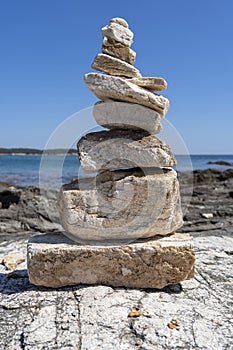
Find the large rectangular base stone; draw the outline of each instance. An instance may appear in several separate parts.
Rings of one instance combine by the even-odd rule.
[[[53,234],[35,235],[29,239],[28,246],[28,270],[30,282],[36,285],[56,288],[64,286],[82,284],[101,284],[113,286],[120,286],[136,288],[162,288],[167,285],[177,283],[193,277],[194,273],[195,257],[192,239],[188,234],[180,234],[176,233],[169,236],[138,241],[125,245],[100,246],[80,245],[61,234]]]

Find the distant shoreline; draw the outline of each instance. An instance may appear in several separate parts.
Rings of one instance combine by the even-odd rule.
[[[17,155],[18,156],[27,156],[54,155],[65,155],[63,154],[72,155],[77,155],[77,151],[74,149],[68,149],[70,150],[64,149],[49,149],[43,150],[27,148],[0,148],[0,156],[9,156],[9,155],[13,156]]]
[[[71,152],[57,153],[51,153],[53,152],[49,153],[44,152],[40,153],[0,153],[0,156],[33,156],[50,155],[55,155],[59,156],[66,155],[77,155],[77,152],[69,153]]]

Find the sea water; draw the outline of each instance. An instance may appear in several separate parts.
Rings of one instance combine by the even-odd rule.
[[[19,186],[37,186],[41,185],[40,176],[42,179],[43,185],[54,187],[58,187],[62,183],[68,183],[73,179],[78,177],[80,165],[77,155],[68,155],[65,157],[62,155],[48,155],[44,157],[43,167],[41,167],[41,155],[5,155],[0,157],[0,182],[7,182],[12,185]],[[202,170],[210,168],[221,170],[225,170],[229,168],[233,169],[233,167],[227,166],[222,166],[214,164],[208,164],[208,162],[215,162],[220,160],[233,163],[233,155],[191,155],[190,158],[186,155],[176,155],[177,161],[177,165],[176,169],[179,171],[183,171]],[[58,170],[58,167],[62,167],[61,174]]]

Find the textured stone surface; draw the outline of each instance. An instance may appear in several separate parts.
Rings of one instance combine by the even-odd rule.
[[[131,49],[131,48],[113,40],[109,39],[106,37],[103,38],[102,51],[103,53],[108,54],[112,56],[120,59],[132,65],[134,64],[136,56],[136,52]]]
[[[92,65],[92,68],[97,70],[100,71],[105,72],[109,74],[114,76],[133,77],[140,77],[141,75],[138,69],[124,61],[106,54],[98,54],[95,58],[95,59]]]
[[[139,86],[151,91],[152,92],[157,92],[165,90],[167,87],[167,83],[164,78],[150,77],[137,77],[133,78],[128,80],[128,81]]]
[[[147,167],[172,167],[176,165],[176,161],[169,145],[159,139],[155,136],[149,135],[146,131],[121,130],[117,130],[104,131],[89,133],[80,139],[77,145],[80,163],[84,171],[89,172],[96,172],[106,170],[125,168],[133,168],[138,167],[142,168]]]
[[[124,26],[118,22],[113,22],[109,21],[111,22],[106,26],[102,28],[102,34],[103,38],[106,37],[110,39],[121,43],[126,46],[130,47],[132,45],[133,39],[133,32],[129,29]]]
[[[194,273],[195,258],[192,239],[189,235],[176,234],[163,238],[156,238],[141,242],[134,242],[128,245],[118,246],[98,246],[76,245],[70,240],[64,236],[59,234],[48,234],[43,236],[39,235],[30,238],[28,245],[28,270],[30,282],[36,285],[51,287],[55,288],[69,285],[84,284],[101,284],[113,286],[121,286],[135,288],[163,288],[169,284],[181,282],[183,280],[193,277]]]
[[[157,235],[166,235],[176,230],[181,227],[183,222],[180,204],[179,185],[175,170],[148,168],[145,174],[139,169],[133,169],[104,172],[99,174],[95,177],[86,178],[82,178],[77,181],[63,186],[60,192],[59,207],[61,222],[65,230],[73,235],[76,239],[85,241],[90,240],[131,240],[135,238],[146,237]]]
[[[151,134],[155,134],[159,133],[162,129],[161,119],[159,113],[147,107],[142,106],[138,104],[131,103],[125,102],[116,102],[118,101],[100,101],[95,104],[93,108],[93,115],[97,123],[102,126],[106,128],[113,129],[127,129],[134,130],[141,129],[145,130]]]
[[[157,111],[161,117],[166,115],[169,108],[169,101],[164,97],[153,93],[136,85],[131,83],[124,79],[107,75],[95,73],[89,73],[84,76],[84,81],[92,92],[101,100],[106,100],[110,99],[135,103],[145,106]]]
[[[50,349],[85,350],[93,349],[110,350],[118,349],[123,350],[153,349],[162,350],[186,349],[225,350],[231,349],[232,339],[232,332],[233,280],[232,275],[233,253],[233,237],[226,236],[224,231],[215,232],[210,236],[206,237],[207,232],[203,232],[201,237],[194,237],[195,252],[197,259],[194,279],[185,280],[180,284],[174,284],[162,289],[138,289],[114,287],[99,285],[94,286],[83,285],[54,289],[43,287],[37,287],[29,282],[25,263],[21,264],[14,273],[15,279],[0,263],[0,348],[7,350],[23,349],[28,350],[46,350]],[[19,240],[10,237],[1,242],[0,249],[0,260],[7,254],[11,255],[15,252],[26,254],[27,238],[22,236]],[[138,317],[129,317],[130,312],[136,309],[144,313]],[[171,330],[168,323],[181,323],[178,331],[178,326]]]

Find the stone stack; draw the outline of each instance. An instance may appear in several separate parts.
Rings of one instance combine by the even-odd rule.
[[[97,55],[92,65],[93,68],[104,73],[90,73],[85,75],[84,80],[88,87],[100,100],[94,105],[93,113],[96,123],[110,130],[89,133],[80,139],[77,146],[81,166],[84,171],[93,175],[63,186],[60,193],[59,206],[61,222],[70,237],[83,244],[78,246],[63,247],[58,243],[57,249],[52,258],[46,258],[45,252],[51,255],[51,245],[38,253],[38,241],[33,255],[33,243],[30,249],[31,272],[30,280],[37,285],[41,279],[35,271],[43,271],[43,285],[58,286],[81,283],[102,283],[116,286],[160,288],[193,276],[195,259],[191,236],[173,233],[183,224],[177,173],[171,168],[177,164],[169,145],[155,137],[162,129],[160,121],[167,113],[169,106],[168,99],[155,93],[166,89],[168,83],[162,78],[142,77],[138,69],[133,66],[136,55],[132,49],[133,35],[126,21],[120,18],[113,18],[102,30],[103,39],[102,53]],[[53,264],[56,264],[56,276],[49,280],[48,276]],[[64,259],[63,254],[66,258],[65,269],[61,263]],[[34,264],[39,261],[37,270]]]

